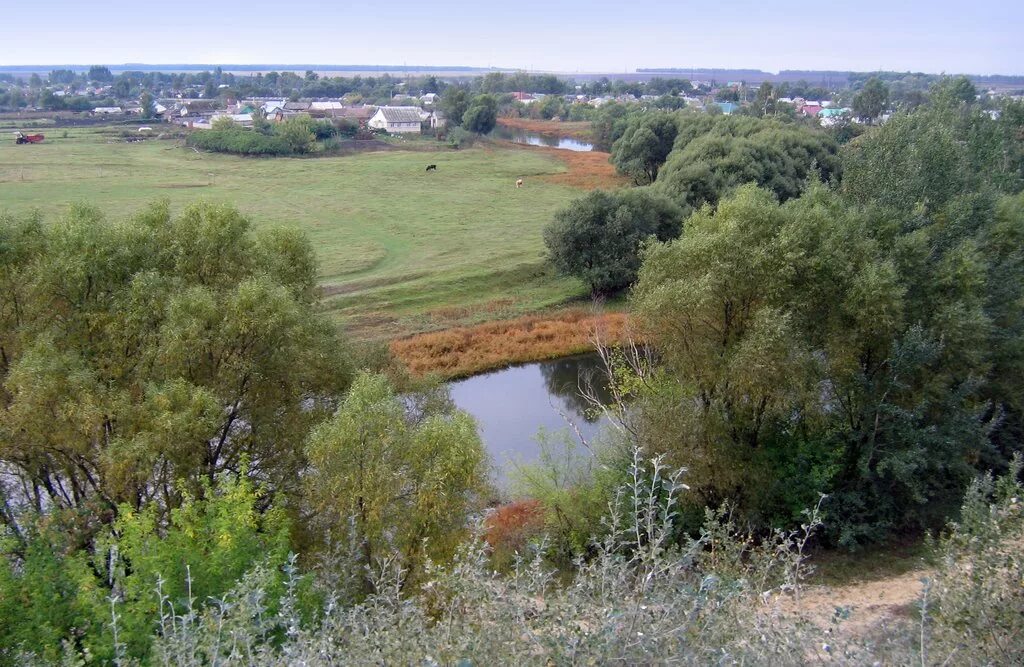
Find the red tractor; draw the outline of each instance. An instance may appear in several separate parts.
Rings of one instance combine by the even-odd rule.
[[[40,134],[26,135],[21,132],[15,132],[16,140],[16,144],[42,143],[44,139],[44,135]]]

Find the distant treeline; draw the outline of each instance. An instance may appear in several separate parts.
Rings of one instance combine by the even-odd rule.
[[[937,74],[914,72],[883,71],[869,72],[827,70],[781,70],[776,74],[754,69],[680,68],[641,68],[636,71],[643,74],[670,75],[684,74],[692,79],[701,79],[721,81],[743,81],[747,83],[776,82],[806,80],[814,83],[833,82],[844,80],[856,81],[865,80],[873,76],[886,80],[892,80],[913,77],[927,78],[933,81],[941,77]],[[1024,75],[983,75],[965,74],[972,82],[984,84],[1019,85],[1024,86]]]

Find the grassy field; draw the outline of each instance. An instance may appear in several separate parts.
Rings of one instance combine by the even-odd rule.
[[[72,202],[87,201],[114,217],[129,216],[150,201],[166,197],[176,209],[198,198],[234,204],[258,225],[293,225],[308,231],[320,257],[326,308],[357,338],[388,339],[412,333],[523,315],[585,295],[577,281],[556,277],[543,260],[542,229],[556,211],[582,192],[565,181],[566,164],[550,152],[488,146],[457,151],[442,148],[435,152],[392,151],[327,158],[293,159],[253,159],[198,153],[166,140],[127,144],[100,130],[71,129],[67,138],[55,131],[42,145],[18,146],[5,136],[0,144],[0,209],[17,213],[36,208],[55,218]],[[438,165],[436,173],[423,171],[430,162]],[[525,178],[525,188],[515,189],[516,178]]]

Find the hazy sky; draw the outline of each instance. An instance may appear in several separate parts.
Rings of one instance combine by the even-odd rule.
[[[832,69],[1024,74],[1024,0],[886,0],[779,0],[675,1],[538,0],[457,2],[449,0],[397,0],[346,2],[295,0],[176,0],[152,3],[135,0],[11,0],[3,10],[4,27],[0,42],[0,65],[123,63],[266,63],[471,65],[563,71],[623,71],[643,67],[741,67],[766,69]]]

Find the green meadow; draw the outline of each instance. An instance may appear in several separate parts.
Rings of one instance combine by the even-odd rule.
[[[65,139],[62,130],[49,129],[45,143],[18,147],[10,136],[0,143],[0,210],[17,214],[35,209],[56,220],[70,203],[84,202],[100,208],[110,218],[128,217],[154,199],[168,199],[175,210],[199,199],[235,205],[257,225],[295,226],[306,230],[319,255],[325,307],[355,338],[378,339],[532,312],[582,296],[586,291],[574,280],[557,277],[545,263],[541,231],[554,212],[582,193],[578,189],[546,182],[542,176],[564,172],[565,165],[545,154],[522,149],[488,146],[459,150],[394,150],[337,157],[256,159],[195,152],[176,141],[152,140],[130,144],[103,130],[70,129]],[[515,189],[516,178],[525,178],[525,188]],[[425,172],[426,164],[437,164],[437,172]]]

